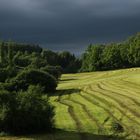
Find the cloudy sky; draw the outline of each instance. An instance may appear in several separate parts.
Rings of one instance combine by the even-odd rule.
[[[11,39],[18,42],[37,43],[44,47],[54,50],[58,51],[65,50],[69,50],[77,54],[81,53],[90,43],[96,43],[117,42],[126,39],[127,37],[140,31],[140,0],[0,0],[0,38],[6,40]]]

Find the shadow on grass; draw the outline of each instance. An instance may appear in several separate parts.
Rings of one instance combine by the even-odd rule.
[[[69,95],[75,93],[80,93],[81,90],[79,89],[64,89],[62,90],[56,90],[54,94],[52,95],[51,93],[50,96],[56,96]]]
[[[70,79],[61,79],[60,81],[64,82],[67,81],[71,81],[76,80],[78,79],[72,78]]]
[[[119,137],[102,135],[98,135],[87,133],[70,132],[69,131],[58,130],[54,133],[50,134],[45,134],[35,135],[26,137],[24,138],[28,138],[34,140],[126,140],[123,138]]]

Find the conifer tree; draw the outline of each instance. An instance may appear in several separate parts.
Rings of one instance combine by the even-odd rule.
[[[0,42],[0,61],[3,65],[5,58],[4,45],[4,42]]]
[[[14,65],[13,64],[13,44],[14,46],[13,42],[9,41],[11,42],[8,42],[8,61],[10,66]]]

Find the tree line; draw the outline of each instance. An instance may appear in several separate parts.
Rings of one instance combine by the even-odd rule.
[[[96,71],[109,70],[125,68],[138,67],[140,66],[140,33],[139,33],[136,35],[131,37],[125,41],[121,43],[117,43],[105,44],[101,45],[101,44],[92,45],[94,44],[89,45],[89,46],[85,52],[82,56],[82,66],[80,70],[81,71],[88,71],[86,72]]]
[[[13,42],[5,42],[1,41],[0,44],[0,65],[8,65],[9,63],[8,61],[14,62],[15,65],[21,67],[26,67],[32,64],[39,68],[45,66],[61,66],[63,71],[63,73],[73,73],[78,72],[79,69],[81,65],[81,61],[77,58],[76,59],[75,55],[67,51],[60,52],[56,52],[49,50],[42,49],[39,45],[21,44],[20,44]]]

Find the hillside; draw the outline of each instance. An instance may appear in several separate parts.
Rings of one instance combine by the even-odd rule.
[[[89,73],[69,74],[64,74],[59,84],[57,93],[53,96],[50,97],[51,103],[56,107],[55,112],[56,110],[55,123],[57,129],[62,129],[62,131],[53,135],[45,135],[33,136],[25,138],[25,139],[53,140],[58,139],[62,140],[69,139],[77,140],[86,139],[101,139],[101,140],[105,139],[105,135],[108,135],[113,133],[111,129],[112,125],[112,122],[116,122],[116,124],[120,124],[123,128],[125,132],[118,134],[125,136],[128,134],[130,135],[126,138],[135,138],[139,139],[140,135],[140,115],[139,111],[140,107],[140,68],[131,68],[133,69],[128,69],[112,71],[96,72]],[[3,137],[7,140],[12,139],[11,137],[9,138]],[[14,138],[13,136],[13,140],[21,138]]]

